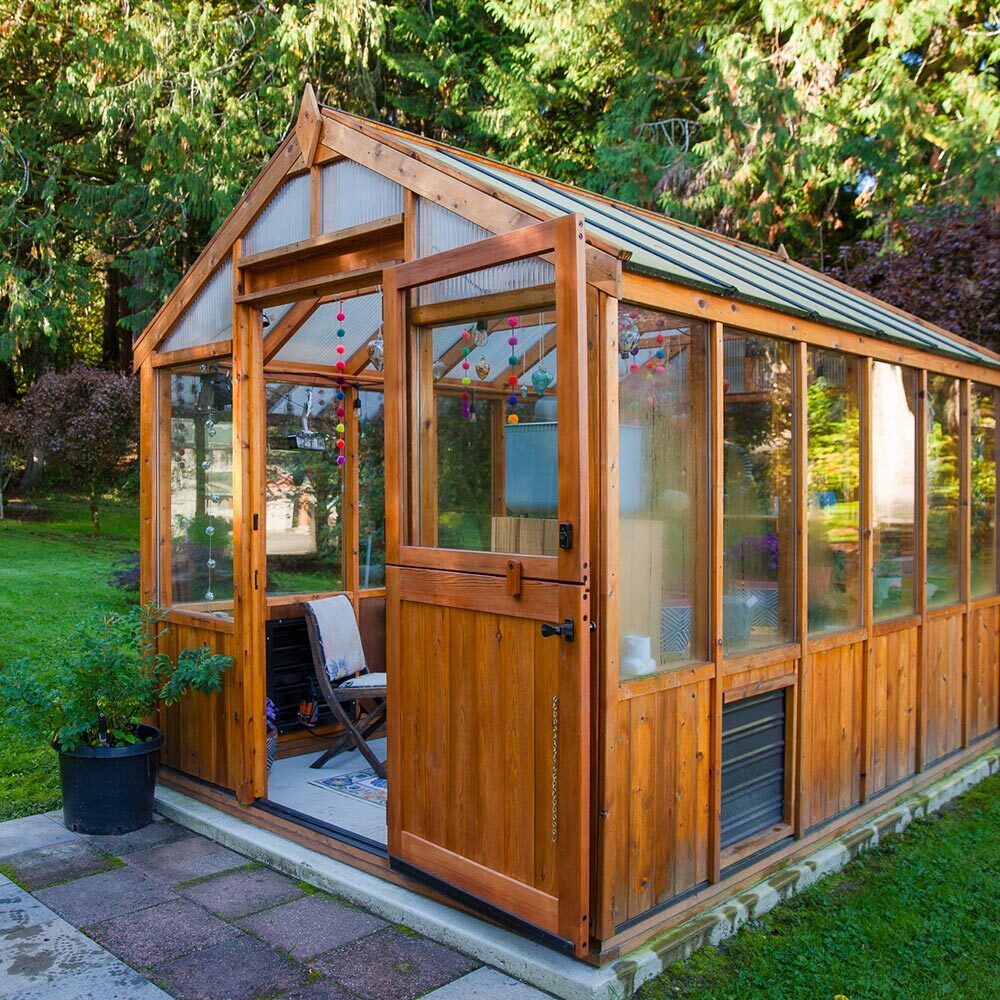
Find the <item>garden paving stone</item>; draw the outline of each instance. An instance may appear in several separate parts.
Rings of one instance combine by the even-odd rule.
[[[327,979],[319,979],[289,993],[281,995],[280,1000],[356,1000],[351,995],[346,993],[337,983]]]
[[[193,952],[156,968],[151,974],[177,1000],[243,1000],[285,992],[301,984],[307,975],[305,968],[251,937],[244,936]]]
[[[86,931],[94,940],[125,961],[134,966],[148,966],[170,961],[195,950],[214,945],[241,936],[236,928],[187,900],[172,900],[134,914],[124,915],[87,927]],[[231,970],[222,966],[217,972],[221,981],[226,981]]]
[[[164,845],[126,855],[125,861],[153,880],[173,884],[230,870],[249,863],[246,858],[201,836],[192,836]]]
[[[185,828],[167,820],[155,820],[151,824],[139,830],[121,835],[91,835],[84,838],[91,844],[118,857],[185,839],[198,836]]]
[[[510,977],[493,968],[482,967],[426,995],[424,1000],[547,1000],[551,995]]]
[[[176,892],[206,907],[215,913],[228,919],[244,917],[266,908],[295,900],[303,895],[302,889],[291,879],[268,868],[252,868],[232,871],[186,885],[178,886]]]
[[[64,842],[77,840],[77,835],[68,830],[58,821],[53,821],[47,814],[26,817],[0,823],[0,860],[27,850]]]
[[[410,1000],[476,969],[478,963],[426,938],[391,928],[315,959],[310,964],[342,985],[347,991],[367,1000]]]
[[[369,934],[387,925],[385,921],[365,911],[348,906],[327,896],[316,894],[267,910],[241,922],[241,926],[269,943],[285,950],[298,959],[309,958]]]
[[[36,897],[46,905],[75,926],[81,927],[141,910],[177,898],[175,894],[165,887],[148,879],[136,870],[126,866],[58,885],[36,892]]]
[[[5,862],[14,880],[30,891],[101,872],[118,866],[118,859],[111,858],[78,837],[70,841],[51,844],[9,856]]]

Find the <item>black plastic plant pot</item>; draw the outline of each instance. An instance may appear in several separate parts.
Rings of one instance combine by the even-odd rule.
[[[95,835],[118,835],[141,829],[152,822],[157,766],[157,754],[164,741],[162,733],[153,726],[141,725],[137,727],[138,744],[113,747],[82,747],[70,752],[59,751],[64,821],[66,828],[79,833]]]

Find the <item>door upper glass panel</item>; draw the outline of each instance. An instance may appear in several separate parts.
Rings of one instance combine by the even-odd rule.
[[[554,266],[544,259],[528,258],[421,286],[410,290],[408,320],[411,336],[416,432],[409,544],[427,547],[555,557],[558,551],[559,449],[559,388]]]

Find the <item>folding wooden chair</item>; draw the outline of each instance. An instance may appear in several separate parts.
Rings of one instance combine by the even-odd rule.
[[[334,716],[344,729],[344,736],[311,764],[310,768],[319,768],[336,755],[353,746],[360,751],[380,777],[386,778],[385,766],[366,741],[386,719],[386,673],[369,673],[365,658],[353,605],[345,595],[338,596],[303,603],[316,676],[321,691]],[[355,721],[344,707],[346,702],[376,702],[376,706]]]

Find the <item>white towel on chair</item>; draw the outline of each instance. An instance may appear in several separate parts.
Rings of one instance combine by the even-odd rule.
[[[368,671],[356,617],[350,599],[343,595],[339,595],[306,603],[313,617],[320,640],[326,674],[332,684],[352,675]]]

